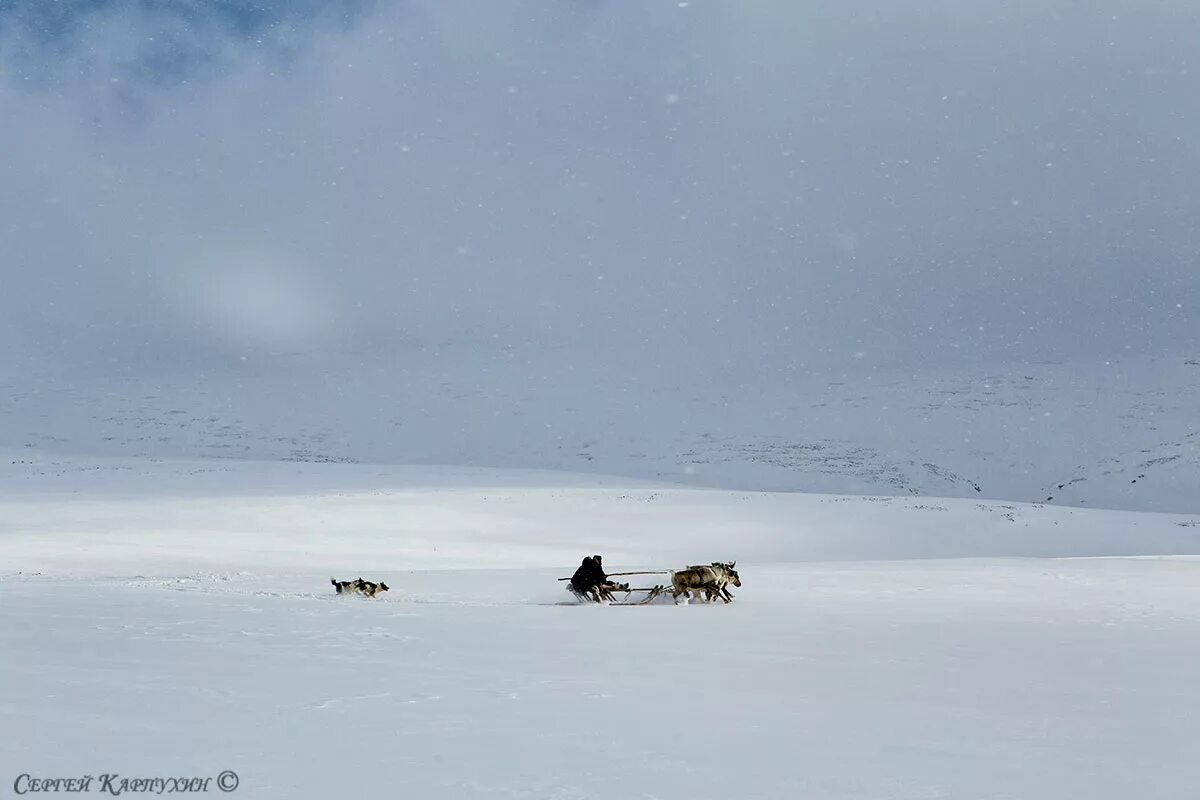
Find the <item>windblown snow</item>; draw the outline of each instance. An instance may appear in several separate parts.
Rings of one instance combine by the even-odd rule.
[[[4,460],[0,498],[0,784],[6,794],[19,777],[238,775],[238,793],[255,797],[389,796],[479,798],[901,798],[1184,798],[1192,795],[1200,690],[1193,676],[1200,639],[1200,520],[1192,516],[1074,509],[978,500],[733,492],[565,473],[252,462],[55,458],[20,452]],[[663,569],[736,558],[744,585],[731,605],[579,606],[557,582],[592,552],[602,552],[609,570]],[[336,596],[328,580],[361,576],[392,587],[378,599]]]

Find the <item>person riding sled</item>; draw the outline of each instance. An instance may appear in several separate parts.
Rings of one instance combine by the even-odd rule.
[[[597,602],[604,600],[611,600],[613,591],[625,588],[625,586],[611,581],[604,571],[602,565],[601,555],[593,555],[584,558],[581,564],[572,577],[570,583],[571,590],[578,596]]]

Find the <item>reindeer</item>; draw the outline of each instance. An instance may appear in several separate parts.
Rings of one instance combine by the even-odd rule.
[[[717,596],[721,597],[727,604],[734,599],[727,587],[731,583],[739,589],[742,585],[739,576],[735,568],[737,562],[713,562],[710,567],[717,575]]]
[[[732,580],[726,576],[725,565],[718,566],[714,565],[710,566],[692,565],[686,569],[671,573],[671,596],[678,601],[680,595],[685,595],[690,600],[703,594],[704,600],[709,601],[716,597],[729,602],[722,593],[725,584]]]
[[[676,599],[681,595],[698,598],[702,592],[707,603],[719,597],[726,603],[732,602],[733,597],[726,587],[731,583],[737,587],[741,586],[740,578],[735,568],[737,562],[714,562],[710,565],[692,565],[678,572],[672,572],[672,597]]]

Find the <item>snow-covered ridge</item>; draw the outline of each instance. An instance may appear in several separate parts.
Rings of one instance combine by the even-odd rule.
[[[882,370],[832,379],[790,375],[641,374],[603,375],[545,358],[469,353],[448,361],[429,355],[395,368],[258,364],[241,372],[141,380],[11,380],[0,387],[0,443],[19,454],[84,452],[110,456],[266,460],[306,463],[451,464],[625,475],[652,481],[730,489],[999,499],[1069,506],[1200,513],[1200,432],[1195,411],[1200,391],[1200,368],[1183,358],[995,367],[972,374],[889,374]]]
[[[384,467],[375,465],[220,461],[143,461],[132,459],[10,458],[0,469],[0,559],[10,570],[107,575],[144,574],[146,560],[171,574],[238,568],[295,571],[361,570],[365,564],[380,570],[570,567],[582,554],[601,548],[615,563],[678,566],[698,560],[736,559],[744,563],[968,557],[1200,554],[1200,517],[1077,509],[980,500],[746,492],[702,489],[599,476],[461,468]]]

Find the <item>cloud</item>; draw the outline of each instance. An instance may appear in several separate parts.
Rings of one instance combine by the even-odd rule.
[[[1199,155],[1189,140],[1200,119],[1189,63],[1200,21],[1189,5],[1105,2],[1082,11],[1066,1],[1007,11],[984,3],[928,3],[904,8],[880,1],[815,7],[786,3],[383,3],[272,13],[234,5],[184,4],[182,14],[143,4],[105,2],[41,28],[29,23],[31,4],[2,4],[0,111],[0,239],[3,243],[0,360],[148,371],[295,351],[335,358],[435,347],[565,349],[600,362],[637,368],[752,364],[769,371],[862,364],[939,365],[1177,349],[1195,340],[1197,292],[1193,203]]]

